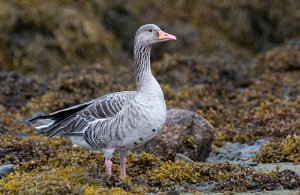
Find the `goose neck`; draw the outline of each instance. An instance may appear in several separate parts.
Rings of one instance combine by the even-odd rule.
[[[144,86],[148,84],[153,78],[153,76],[151,71],[151,67],[150,56],[151,49],[150,47],[146,47],[138,44],[135,44],[134,51],[134,56],[135,72],[136,78],[137,90],[141,89]]]

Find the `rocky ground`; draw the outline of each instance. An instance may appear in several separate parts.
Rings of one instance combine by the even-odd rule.
[[[299,163],[300,159],[300,70],[300,31],[299,16],[300,2],[295,0],[241,1],[137,1],[62,1],[19,0],[15,1],[0,1],[0,180],[0,194],[25,193],[75,194],[124,193],[154,193],[203,192],[207,193],[232,192],[249,192],[291,193],[300,189]],[[168,110],[168,120],[161,134],[144,147],[128,157],[128,177],[123,180],[119,179],[118,160],[115,155],[113,170],[115,176],[110,178],[104,175],[103,155],[74,146],[64,138],[48,139],[42,136],[36,136],[34,130],[26,123],[27,119],[37,114],[46,113],[84,102],[112,91],[130,90],[135,88],[132,72],[131,55],[133,34],[139,25],[150,22],[157,23],[165,30],[177,36],[176,42],[154,47],[152,69],[164,92]]]

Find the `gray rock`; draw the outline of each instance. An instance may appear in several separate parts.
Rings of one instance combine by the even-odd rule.
[[[6,177],[8,174],[14,170],[14,165],[12,164],[8,164],[6,165],[1,165],[0,168],[0,178]]]
[[[194,112],[186,110],[178,109],[172,109],[167,111],[167,119],[165,125],[160,133],[152,140],[136,150],[138,153],[142,152],[146,152],[153,153],[163,159],[168,160],[174,160],[176,153],[179,153],[188,158],[194,161],[205,161],[209,154],[211,150],[211,146],[213,137],[213,128],[208,121]]]
[[[195,162],[186,156],[180,153],[176,153],[175,157],[175,161],[177,161],[181,160],[187,162]]]
[[[225,160],[231,162],[229,163],[238,164],[248,164],[252,166],[255,166],[256,162],[251,162],[251,158],[255,157],[256,154],[260,149],[263,144],[271,140],[267,139],[260,139],[255,142],[255,143],[251,144],[241,143],[236,143],[228,142],[224,144],[224,146],[219,149],[215,152],[210,154],[209,158],[206,160],[209,162],[224,162]]]
[[[167,194],[165,195],[180,195],[180,192],[175,190],[174,190],[167,192]]]

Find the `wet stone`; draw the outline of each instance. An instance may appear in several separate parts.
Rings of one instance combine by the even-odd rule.
[[[251,163],[248,165],[253,166],[255,166],[256,162],[252,162],[251,159],[255,157],[258,151],[259,151],[263,144],[269,142],[269,139],[258,139],[257,141],[252,144],[242,143],[235,143],[229,142],[225,143],[223,147],[219,148],[218,150],[213,153],[211,153],[208,159],[208,162],[215,162],[219,163],[221,162],[228,161],[234,164],[246,164]]]

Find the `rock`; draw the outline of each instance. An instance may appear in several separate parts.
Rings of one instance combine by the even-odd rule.
[[[251,144],[234,142],[228,142],[224,144],[225,145],[213,153],[211,153],[207,160],[209,162],[221,163],[225,161],[228,161],[233,164],[246,164],[252,166],[253,166],[257,165],[257,162],[252,162],[251,159],[255,157],[257,153],[260,149],[264,143],[266,143],[270,141],[269,139],[258,139],[255,143]]]
[[[175,157],[175,161],[179,161],[179,160],[187,162],[194,162],[194,161],[184,155],[180,153],[176,153]]]
[[[14,170],[14,165],[12,164],[8,164],[6,165],[1,165],[0,168],[0,178],[5,177],[11,172]]]
[[[167,111],[167,119],[165,125],[160,133],[152,140],[145,145],[137,149],[136,152],[148,152],[153,153],[163,159],[168,160],[173,160],[177,152],[184,156],[194,161],[205,161],[209,154],[211,150],[211,146],[213,137],[213,128],[207,120],[202,117],[191,111],[179,109],[172,109]]]
[[[168,192],[167,191],[167,195],[179,195],[181,193],[178,191],[172,190]]]

